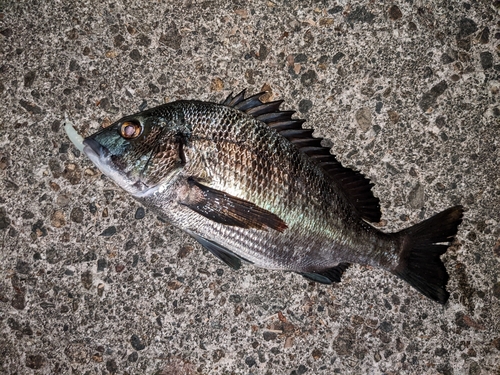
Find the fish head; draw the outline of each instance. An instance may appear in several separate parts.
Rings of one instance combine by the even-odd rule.
[[[154,192],[162,184],[172,179],[184,168],[186,161],[184,150],[187,137],[187,129],[175,111],[166,110],[158,111],[151,110],[124,117],[108,127],[104,128],[84,139],[83,144],[83,151],[98,168],[104,174],[113,180],[116,184],[135,197],[144,197]]]

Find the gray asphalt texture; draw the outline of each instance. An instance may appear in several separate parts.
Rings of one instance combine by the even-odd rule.
[[[340,1],[110,1],[1,1],[0,9],[0,374],[500,374],[500,175],[498,161],[500,154],[500,32],[499,1],[401,1],[390,2]],[[179,230],[157,219],[97,171],[90,161],[70,144],[62,127],[65,112],[84,136],[130,113],[176,99],[220,100],[245,88],[251,93],[268,90],[270,99],[285,99],[284,109],[294,109],[318,135],[331,141],[333,153],[346,165],[360,170],[372,180],[383,211],[382,231],[401,230],[452,205],[463,204],[467,210],[456,241],[443,258],[450,275],[450,300],[444,307],[429,300],[392,275],[376,269],[352,265],[338,285],[328,286],[312,283],[295,274],[246,267],[233,272]]]

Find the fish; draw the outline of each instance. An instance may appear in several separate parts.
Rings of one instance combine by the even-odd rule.
[[[70,138],[104,175],[159,217],[184,231],[221,261],[236,271],[245,263],[262,268],[295,272],[309,280],[324,284],[338,283],[349,266],[354,263],[387,271],[407,282],[423,295],[444,305],[450,296],[446,288],[449,276],[440,256],[445,253],[454,240],[463,218],[464,208],[457,204],[419,223],[394,233],[385,233],[375,226],[381,219],[380,201],[372,192],[373,183],[361,173],[343,166],[324,144],[323,139],[313,136],[314,129],[303,127],[305,120],[294,118],[294,110],[280,110],[283,100],[266,102],[262,100],[263,92],[248,96],[244,90],[219,103],[194,100],[178,100],[126,116],[85,138],[77,134],[70,122],[66,121],[65,128]]]

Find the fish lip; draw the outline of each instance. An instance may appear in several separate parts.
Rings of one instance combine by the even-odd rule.
[[[156,186],[152,187],[148,187],[140,180],[132,182],[128,174],[116,168],[111,160],[111,154],[108,149],[93,138],[87,137],[83,142],[83,151],[87,156],[102,173],[110,178],[118,185],[135,197],[140,198],[146,197],[154,192],[159,188]]]
[[[83,140],[84,149],[83,147],[83,151],[93,162],[94,160],[95,159],[102,159],[106,158],[109,154],[109,152],[107,148],[103,146],[93,138],[87,138]]]

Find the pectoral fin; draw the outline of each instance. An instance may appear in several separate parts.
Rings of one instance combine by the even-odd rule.
[[[241,261],[246,260],[241,258],[237,256],[229,250],[222,246],[212,241],[206,239],[190,231],[187,231],[190,235],[206,249],[219,259],[229,266],[235,270],[238,270],[241,266]]]
[[[276,215],[252,203],[206,186],[191,178],[188,181],[190,191],[187,197],[180,203],[209,219],[225,225],[264,230],[270,228],[282,232],[287,228],[287,224]]]

